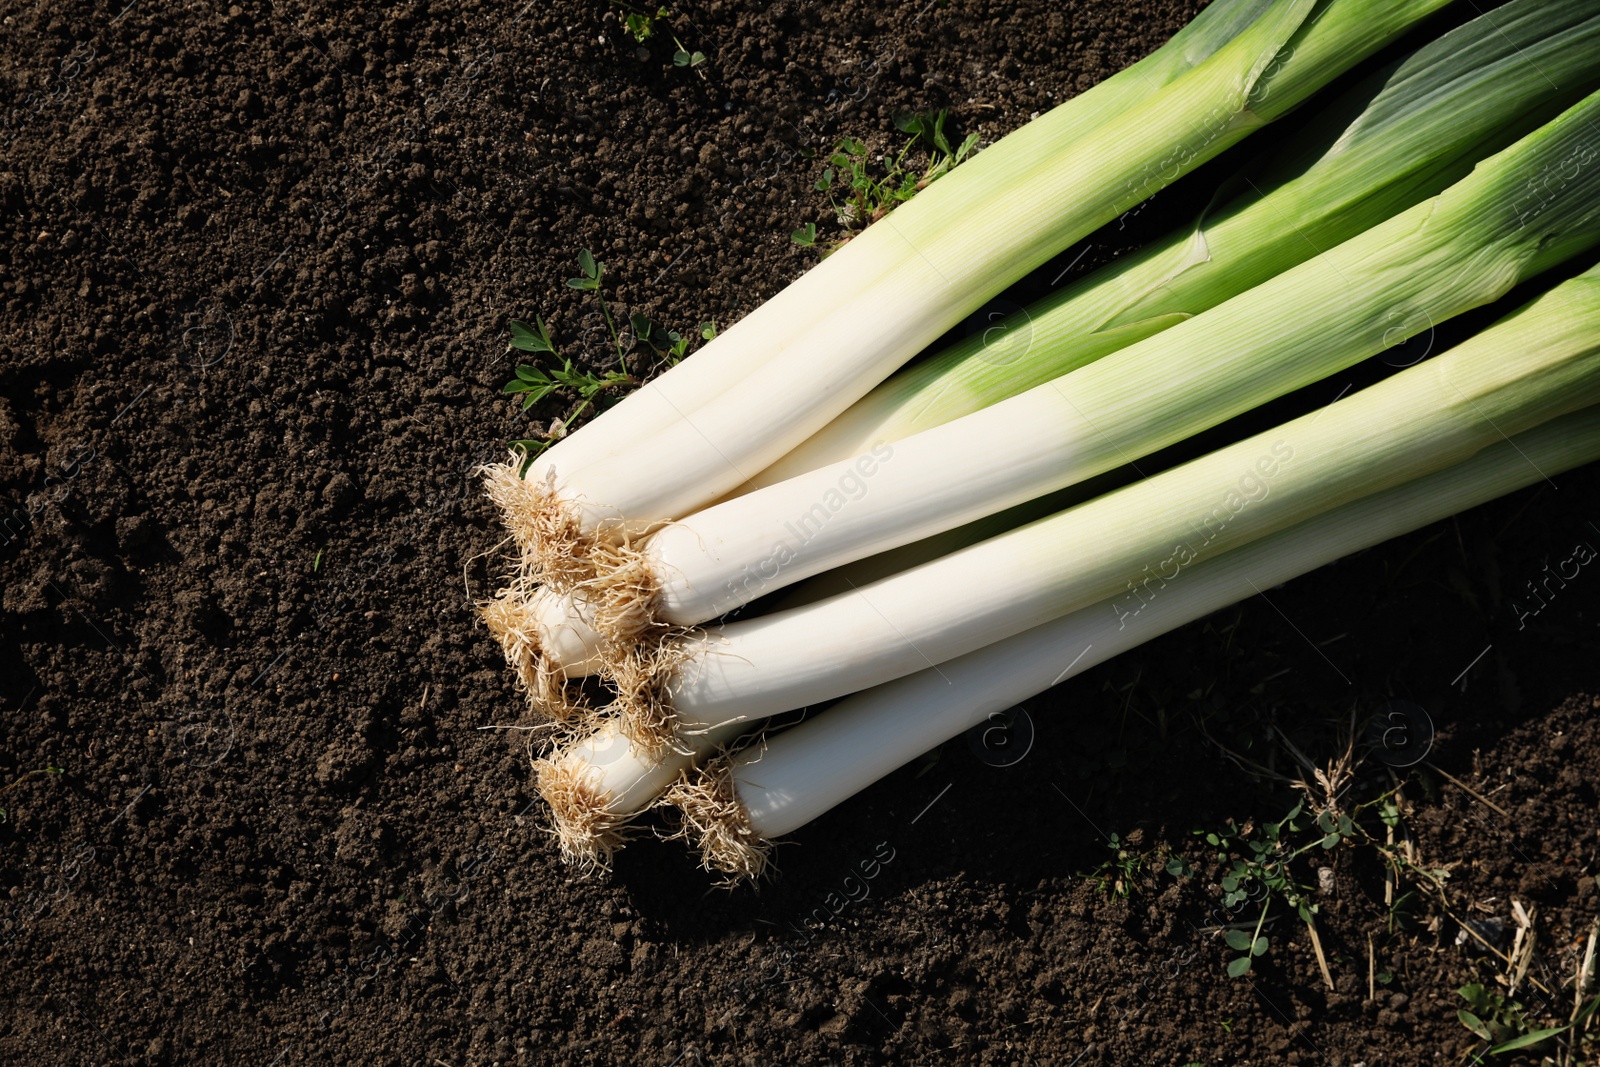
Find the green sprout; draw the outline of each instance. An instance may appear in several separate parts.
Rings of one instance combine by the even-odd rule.
[[[659,6],[653,11],[622,0],[608,0],[620,9],[619,18],[627,31],[641,48],[640,58],[646,58],[646,47],[650,41],[656,38],[663,27],[675,46],[672,61],[675,67],[700,68],[706,61],[706,55],[700,50],[690,51],[677,36],[670,25],[671,13],[667,7]]]
[[[1485,1051],[1490,1056],[1537,1046],[1568,1031],[1581,1032],[1600,1006],[1600,996],[1593,997],[1576,1012],[1568,1023],[1557,1027],[1535,1028],[1522,1003],[1506,995],[1477,983],[1462,986],[1458,991],[1470,1007],[1458,1010],[1458,1019],[1468,1029],[1491,1046]],[[1474,1056],[1473,1062],[1482,1063],[1481,1056]]]
[[[883,174],[877,177],[870,163],[867,148],[861,141],[850,137],[840,138],[813,188],[828,195],[831,207],[848,235],[882,217],[968,157],[977,144],[978,134],[971,134],[957,147],[953,147],[944,128],[949,112],[942,110],[928,114],[908,114],[895,119],[898,130],[911,135],[894,159],[883,162]],[[905,164],[908,154],[921,143],[929,153],[928,169],[919,174]],[[816,224],[809,224],[791,233],[791,241],[803,247],[813,246],[816,240]]]
[[[576,397],[575,405],[562,417],[554,421],[543,437],[514,440],[508,444],[524,455],[523,472],[534,458],[567,433],[607,392],[636,386],[642,380],[623,369],[597,373],[575,366],[571,358],[561,354],[545,321],[536,314],[532,324],[519,320],[510,321],[510,347],[539,358],[517,366],[513,378],[503,386],[502,393],[521,397],[521,409],[525,411],[554,394]],[[580,249],[577,258],[580,273],[566,280],[569,288],[594,294],[609,338],[610,352],[619,366],[625,366],[627,358],[641,346],[671,366],[689,354],[690,338],[676,331],[665,329],[640,312],[628,315],[625,329],[620,331],[605,293],[605,264],[597,260],[589,249]],[[718,334],[714,322],[701,323],[698,333],[707,342]]]

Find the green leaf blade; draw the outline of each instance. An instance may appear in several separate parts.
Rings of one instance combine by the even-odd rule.
[[[1484,1040],[1492,1040],[1491,1032],[1486,1024],[1474,1013],[1465,1009],[1458,1009],[1458,1019],[1465,1027]]]
[[[1490,1055],[1527,1048],[1540,1044],[1565,1031],[1568,1027],[1563,1026],[1533,1031],[1497,1045],[1489,1050]]]

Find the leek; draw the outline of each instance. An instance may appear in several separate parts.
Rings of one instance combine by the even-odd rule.
[[[1104,269],[994,328],[886,381],[814,437],[753,480],[760,487],[843,460],[983,408],[1190,318],[1441,190],[1465,175],[1476,161],[1538,125],[1581,84],[1600,73],[1593,54],[1600,41],[1600,17],[1587,0],[1515,0],[1489,15],[1474,19],[1365,79],[1307,122],[1259,175],[1239,178],[1246,191],[1202,219],[1201,224]],[[739,557],[722,531],[749,518],[763,505],[755,501],[691,517],[627,573],[627,601],[656,598],[662,571],[673,571],[677,587],[725,588],[746,599],[830,568],[865,550],[834,555],[807,536],[809,519],[794,511],[763,527],[759,555]],[[600,665],[601,639],[590,602],[578,597],[550,616],[572,623],[566,633],[533,625],[495,628],[515,669],[578,676]],[[669,580],[662,620],[682,625],[701,623],[740,602],[726,595],[712,603],[675,603]],[[842,494],[871,491],[857,471],[841,470],[835,488]],[[773,551],[780,541],[805,542],[805,565]],[[624,614],[619,639],[630,639],[644,624]],[[684,557],[671,546],[693,539],[705,551]],[[992,331],[1003,339],[993,346],[985,340]]]

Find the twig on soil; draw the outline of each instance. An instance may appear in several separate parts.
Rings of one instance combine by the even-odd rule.
[[[1595,968],[1597,943],[1600,939],[1600,915],[1592,921],[1585,951],[1575,983],[1574,1018],[1581,1009],[1587,989],[1594,985],[1596,976]]]
[[[1375,1000],[1376,984],[1375,957],[1373,939],[1370,930],[1367,935],[1368,965],[1368,1002]]]
[[[1534,918],[1537,911],[1536,907],[1524,908],[1520,901],[1513,899],[1511,903],[1517,927],[1510,955],[1512,970],[1509,980],[1509,994],[1513,996],[1526,975],[1534,957],[1536,936],[1534,925]]]
[[[1470,787],[1459,779],[1438,767],[1430,761],[1426,763],[1428,767],[1471,796],[1506,818],[1510,818],[1509,813],[1491,801],[1485,796]]]
[[[1314,952],[1316,956],[1322,976],[1329,990],[1335,992],[1335,987],[1313,918],[1307,917],[1306,922]]]

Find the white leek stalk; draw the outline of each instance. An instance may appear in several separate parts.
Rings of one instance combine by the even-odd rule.
[[[564,860],[587,869],[608,867],[615,851],[630,836],[633,819],[656,803],[665,789],[700,757],[738,736],[753,724],[738,723],[687,738],[668,750],[649,749],[629,741],[617,718],[609,718],[583,736],[536,761],[538,789],[552,811],[554,831]],[[1115,488],[1108,478],[1095,480],[929,539],[821,576],[797,587],[782,607],[805,605],[927,562],[1099,494],[1090,487]]]
[[[1177,626],[1335,559],[1583,463],[1600,458],[1600,408],[1588,408],[1489,446],[1463,463],[1352,503],[1203,563],[1131,616],[1114,598],[941,665],[855,695],[810,720],[765,740],[763,748],[733,759],[730,773],[715,768],[672,796],[699,824],[704,847],[721,869],[750,874],[762,861],[762,842],[789,833],[919,754],[1007,707]],[[551,808],[563,858],[584,867],[607,867],[637,816],[655,805],[668,786],[693,765],[754,725],[743,722],[682,738],[680,747],[657,753],[629,741],[614,718],[582,739],[537,762],[539,789]]]
[[[673,792],[697,833],[707,867],[752,878],[766,869],[770,842],[803,826],[916,756],[1028,698],[1166,632],[1336,560],[1600,457],[1600,410],[1590,408],[1498,442],[1457,465],[1364,498],[1196,566],[1128,620],[1112,603],[1102,602],[954,660],[855,695],[799,725],[766,738],[762,744],[707,767],[697,781]]]

